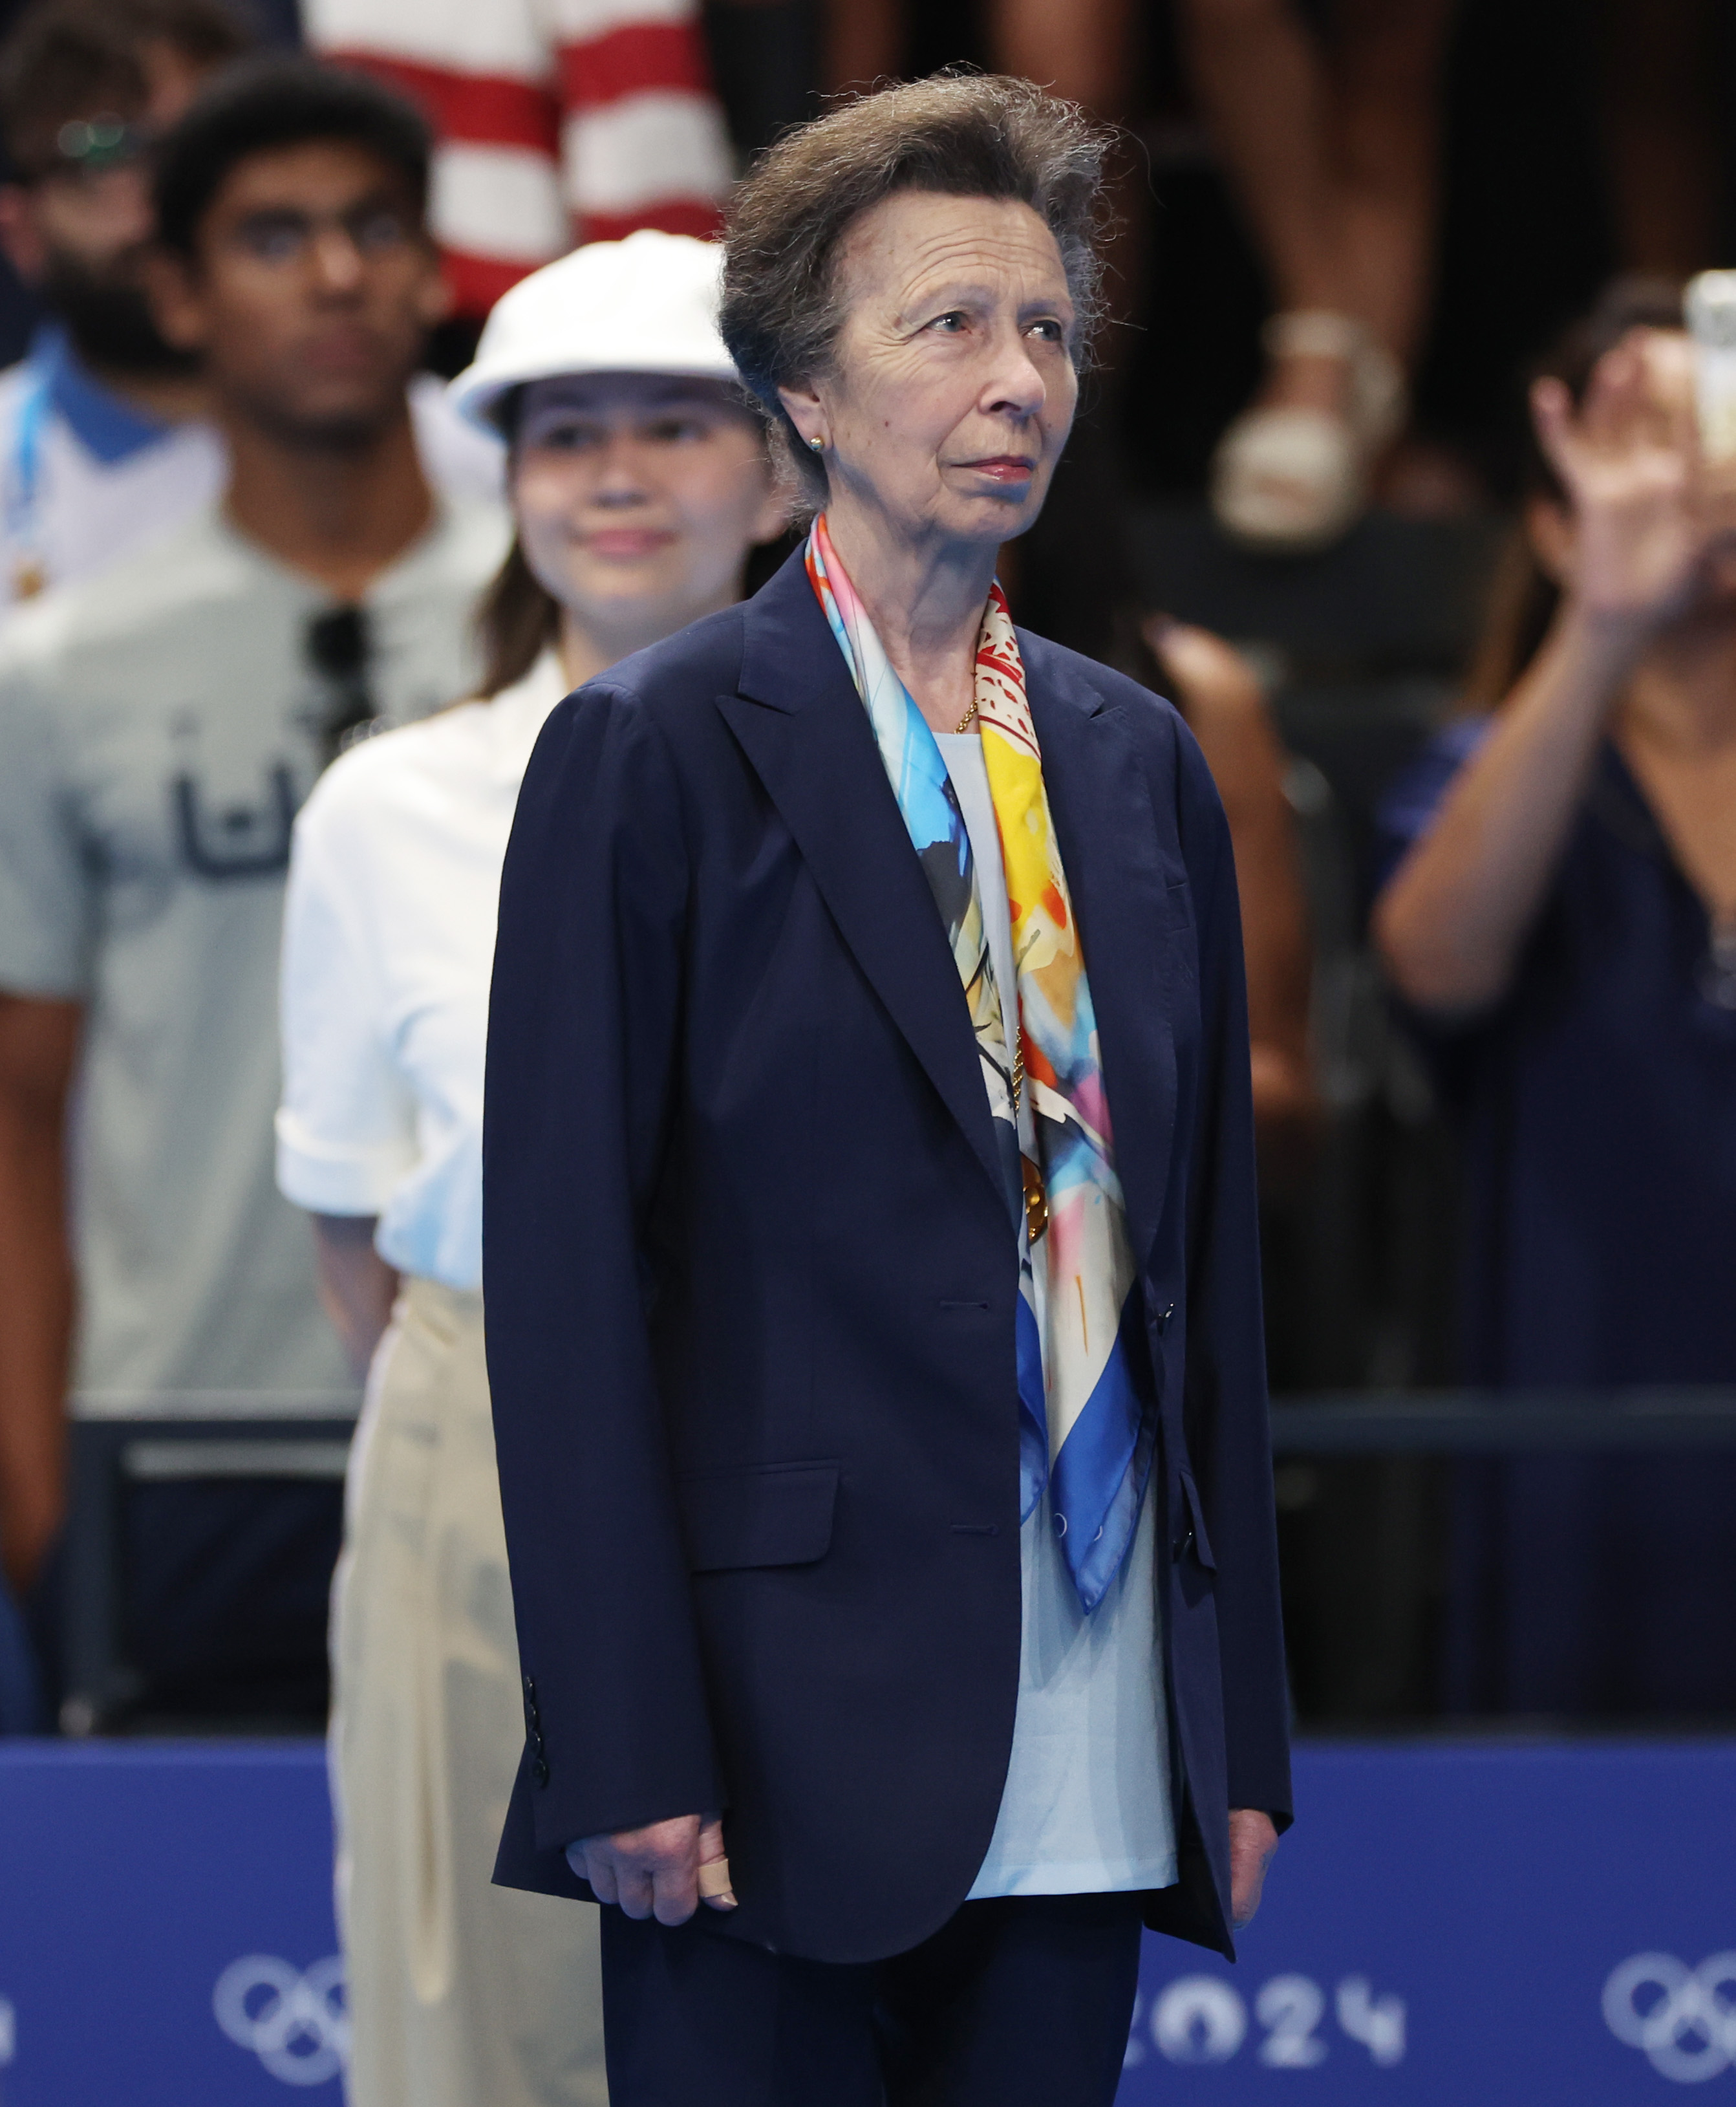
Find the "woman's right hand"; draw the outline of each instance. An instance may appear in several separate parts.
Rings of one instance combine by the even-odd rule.
[[[1532,391],[1532,409],[1540,443],[1568,494],[1577,530],[1564,588],[1571,609],[1582,618],[1638,646],[1691,606],[1705,590],[1714,564],[1729,546],[1736,521],[1730,470],[1704,461],[1699,445],[1693,393],[1693,348],[1685,337],[1636,329],[1599,361],[1577,410],[1566,385],[1554,378],[1539,380]]]
[[[702,1898],[711,1908],[726,1911],[737,1907],[733,1890],[701,1895],[699,1867],[721,1862],[727,1871],[721,1818],[713,1814],[670,1818],[639,1829],[580,1840],[567,1846],[566,1856],[574,1873],[588,1882],[599,1903],[617,1903],[629,1917],[642,1920],[652,1916],[665,1925],[679,1925],[691,1917]]]

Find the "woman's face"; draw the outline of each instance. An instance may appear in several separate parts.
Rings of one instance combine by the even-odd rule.
[[[1079,389],[1073,351],[1077,320],[1056,241],[1038,213],[1020,202],[902,191],[863,214],[846,232],[839,268],[846,316],[831,372],[783,395],[803,441],[823,438],[833,506],[855,503],[877,512],[906,540],[996,545],[1025,531],[1036,518],[1072,421]]]
[[[602,640],[653,640],[736,598],[749,548],[782,532],[786,510],[774,494],[759,427],[719,384],[648,374],[608,374],[551,379],[529,384],[520,407],[511,478],[514,514],[524,556],[536,578],[582,629]]]

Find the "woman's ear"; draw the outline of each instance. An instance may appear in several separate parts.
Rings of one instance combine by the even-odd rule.
[[[780,401],[803,444],[811,446],[815,438],[827,439],[824,409],[819,393],[806,382],[781,389],[778,390]]]
[[[1538,564],[1554,584],[1561,587],[1571,584],[1577,555],[1577,527],[1567,507],[1555,499],[1535,496],[1526,501],[1523,517],[1527,538]]]

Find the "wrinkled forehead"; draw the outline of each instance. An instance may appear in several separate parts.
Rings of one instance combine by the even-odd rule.
[[[841,237],[837,278],[846,313],[868,303],[901,313],[939,298],[1010,299],[1054,306],[1071,317],[1072,305],[1064,262],[1054,235],[1040,215],[1022,200],[910,191],[896,192],[858,216]]]
[[[550,376],[527,383],[521,402],[520,419],[561,411],[608,420],[698,409],[711,416],[733,415],[751,422],[751,413],[734,384],[712,378],[623,371]]]

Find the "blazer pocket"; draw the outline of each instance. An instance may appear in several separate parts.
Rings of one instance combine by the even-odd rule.
[[[823,1557],[831,1543],[839,1475],[836,1461],[756,1466],[689,1476],[677,1480],[677,1499],[689,1569],[694,1572],[808,1564]]]

